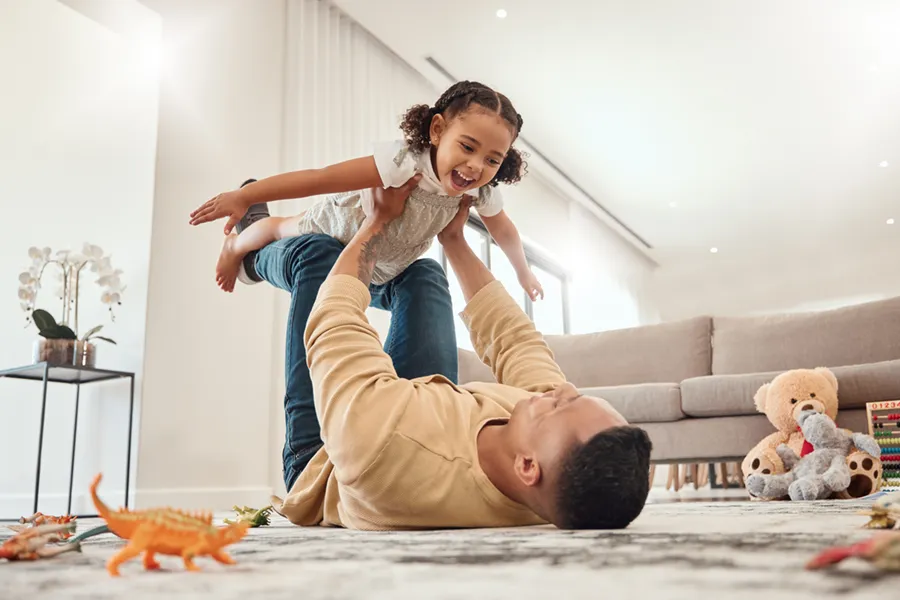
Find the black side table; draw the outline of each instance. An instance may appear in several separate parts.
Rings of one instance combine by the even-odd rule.
[[[129,419],[127,438],[125,492],[124,507],[128,508],[130,477],[132,435],[134,404],[134,387],[135,373],[123,372],[70,365],[58,365],[41,362],[0,372],[0,378],[22,379],[43,382],[42,403],[35,482],[34,513],[38,512],[41,466],[48,383],[74,384],[76,388],[75,408],[67,508],[66,515],[71,512],[73,481],[80,396],[80,389],[83,384],[122,379],[130,379]],[[77,515],[83,518],[94,517],[98,515]]]

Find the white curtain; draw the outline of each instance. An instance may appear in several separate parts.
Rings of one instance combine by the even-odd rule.
[[[363,28],[326,0],[287,0],[285,101],[284,105],[283,170],[316,168],[372,153],[374,143],[402,138],[399,121],[407,109],[417,103],[433,103],[440,92]],[[315,203],[316,197],[277,203],[271,207],[279,214],[295,214]],[[382,336],[386,336],[390,321],[389,313],[369,309],[368,318]],[[287,300],[278,295],[276,332],[287,310]]]
[[[287,36],[284,157],[287,169],[319,167],[371,153],[373,142],[396,139],[401,136],[398,126],[404,110],[417,103],[432,103],[439,92],[422,77],[344,13],[325,0],[287,0]]]

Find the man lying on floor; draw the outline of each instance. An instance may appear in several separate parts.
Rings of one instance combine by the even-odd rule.
[[[296,477],[278,511],[297,525],[331,525],[364,530],[513,526],[549,523],[568,529],[624,529],[642,510],[648,494],[650,442],[645,431],[629,425],[606,401],[581,395],[562,373],[540,333],[470,248],[462,236],[468,205],[438,238],[460,282],[467,304],[462,316],[479,357],[490,366],[498,383],[475,383],[458,387],[440,374],[411,380],[400,378],[364,313],[371,300],[369,285],[385,228],[404,211],[408,188],[373,190],[376,205],[363,227],[341,253],[318,293],[305,333],[305,346],[323,444]]]

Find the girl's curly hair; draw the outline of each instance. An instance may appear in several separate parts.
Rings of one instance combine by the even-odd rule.
[[[448,121],[463,113],[474,104],[497,114],[513,128],[514,138],[519,136],[523,123],[523,119],[506,96],[481,83],[469,81],[462,81],[453,85],[443,93],[433,107],[422,104],[413,106],[405,114],[400,127],[411,150],[418,152],[426,152],[431,146],[430,128],[434,116],[440,114]],[[496,186],[500,183],[515,184],[527,173],[527,166],[523,154],[514,148],[510,148],[495,176],[488,185]]]

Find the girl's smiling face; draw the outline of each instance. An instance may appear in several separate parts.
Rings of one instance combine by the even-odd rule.
[[[446,193],[451,196],[458,196],[489,183],[497,173],[514,140],[514,130],[500,115],[473,104],[468,110],[448,120],[439,114],[433,117],[430,129],[432,148],[432,166]]]

